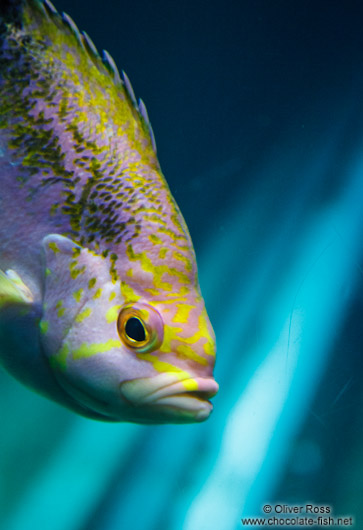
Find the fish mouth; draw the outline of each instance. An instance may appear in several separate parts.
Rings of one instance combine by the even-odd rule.
[[[203,421],[208,418],[213,409],[213,404],[208,400],[217,394],[218,390],[218,385],[213,378],[193,378],[189,377],[181,378],[179,374],[173,374],[169,373],[147,378],[142,378],[124,382],[120,386],[121,393],[123,397],[127,402],[135,407],[145,407],[150,410],[150,414],[165,416],[169,418],[173,417],[178,418],[180,422]]]

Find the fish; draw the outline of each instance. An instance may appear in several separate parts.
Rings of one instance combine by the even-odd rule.
[[[213,374],[216,352],[215,337],[200,289],[195,253],[187,226],[164,177],[157,157],[155,140],[144,102],[136,100],[130,81],[124,71],[120,74],[112,57],[105,51],[100,55],[90,37],[79,30],[69,15],[59,13],[49,0],[3,0],[0,11],[0,364],[15,378],[34,391],[82,416],[99,421],[150,424],[202,422],[210,416],[213,406],[210,400],[219,390]]]

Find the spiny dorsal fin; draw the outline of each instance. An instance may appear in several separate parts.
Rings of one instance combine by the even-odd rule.
[[[138,105],[129,79],[123,70],[121,76],[113,59],[107,51],[103,50],[102,57],[98,52],[96,47],[91,39],[86,32],[80,31],[71,17],[66,13],[59,14],[59,13],[50,0],[0,0],[0,33],[3,32],[7,24],[11,24],[17,27],[21,27],[23,22],[24,12],[27,9],[41,17],[46,17],[47,21],[52,21],[58,29],[66,32],[74,37],[78,46],[90,59],[100,72],[109,76],[114,85],[123,91],[126,95],[131,105],[137,112],[141,121],[149,135],[152,146],[156,154],[156,146],[153,132],[145,105],[141,99]]]

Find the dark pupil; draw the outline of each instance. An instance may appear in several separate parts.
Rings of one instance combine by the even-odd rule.
[[[146,338],[144,327],[139,319],[135,317],[131,317],[127,322],[125,326],[125,331],[128,337],[136,341],[140,342],[145,340]]]

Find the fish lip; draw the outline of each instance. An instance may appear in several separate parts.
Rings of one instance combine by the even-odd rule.
[[[154,406],[171,411],[175,411],[177,413],[191,417],[196,421],[200,422],[206,420],[210,415],[213,410],[213,405],[209,400],[198,397],[200,396],[195,396],[193,392],[186,393],[180,393],[159,398],[151,404]]]
[[[147,397],[147,402],[150,403],[160,402],[165,398],[169,398],[179,396],[183,396],[191,398],[195,398],[201,401],[206,401],[210,403],[209,399],[216,395],[219,387],[213,378],[189,378],[165,386],[151,393]],[[186,387],[190,381],[193,385],[197,382],[198,388],[194,390],[188,390]]]
[[[136,406],[141,405],[166,405],[174,401],[176,405],[178,401],[185,404],[187,399],[191,400],[195,403],[197,401],[201,404],[208,404],[212,409],[212,405],[209,400],[217,394],[219,387],[214,378],[191,377],[172,381],[158,388],[153,388],[151,391],[137,394],[132,392],[132,386],[136,382],[143,383],[145,380],[145,390],[147,390],[149,380],[152,387],[153,377],[145,379],[141,378],[136,380],[123,382],[120,386],[121,393],[128,402]],[[127,388],[131,383],[131,393]]]

